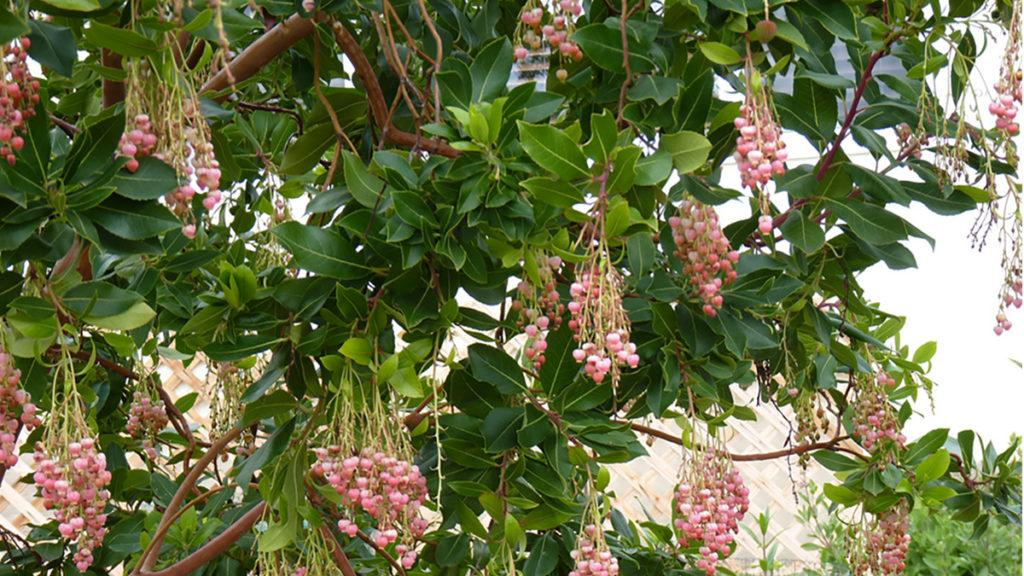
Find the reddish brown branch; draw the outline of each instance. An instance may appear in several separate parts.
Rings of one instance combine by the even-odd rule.
[[[262,516],[266,507],[266,502],[260,502],[238,519],[220,534],[182,560],[168,567],[158,571],[152,571],[148,568],[144,568],[136,573],[142,576],[186,576],[214,560],[223,556],[232,545],[245,535]],[[156,555],[150,557],[155,561]]]
[[[850,104],[847,115],[841,128],[819,168],[816,178],[819,182],[824,180],[825,176],[849,131],[858,112],[860,102],[872,77],[874,67],[877,63],[888,51],[888,43],[886,47],[871,54],[859,81]]]
[[[215,460],[224,449],[242,433],[242,428],[234,428],[217,440],[189,471],[165,511],[151,541],[142,554],[133,575],[142,574],[148,576],[175,576],[188,574],[224,552],[253,525],[262,514],[265,504],[262,503],[244,515],[223,533],[180,562],[171,567],[158,572],[151,572],[156,562],[159,550],[176,512],[210,463]],[[179,571],[169,571],[178,567]]]
[[[276,25],[251,44],[201,87],[200,92],[219,92],[229,88],[232,77],[237,84],[253,76],[276,57],[301,40],[315,32],[315,24],[311,19],[303,18],[297,14]],[[219,101],[226,99],[227,93],[214,97]]]
[[[330,549],[330,553],[334,562],[341,571],[344,576],[357,576],[346,554],[328,526],[325,524],[320,526],[320,530]]]
[[[104,108],[112,106],[124,100],[125,96],[125,86],[123,82],[107,79],[102,80],[102,104]],[[101,49],[101,61],[103,66],[115,70],[122,70],[122,56],[105,48]]]
[[[746,462],[770,460],[818,450],[839,450],[838,444],[850,439],[850,436],[837,436],[829,440],[810,444],[805,444],[771,452],[747,454],[737,454],[727,453],[730,459],[737,462]],[[627,424],[635,431],[683,446],[682,439],[673,434],[636,423],[625,421],[616,421],[620,424]]]
[[[332,26],[336,42],[352,63],[366,93],[372,118],[381,131],[383,140],[407,148],[418,149],[428,152],[454,158],[460,156],[459,152],[441,140],[424,139],[394,127],[388,119],[388,106],[374,69],[357,41],[342,23],[335,21]]]

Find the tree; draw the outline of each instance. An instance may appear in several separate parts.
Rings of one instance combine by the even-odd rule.
[[[946,214],[979,210],[979,241],[991,228],[1005,255],[996,331],[1011,329],[1008,313],[1021,304],[1021,191],[1016,143],[1021,95],[1021,1],[828,0],[506,1],[409,0],[197,3],[42,0],[12,3],[0,13],[4,52],[0,101],[0,238],[2,475],[21,451],[35,451],[33,481],[57,520],[34,528],[26,542],[6,536],[2,573],[105,573],[119,566],[132,575],[381,573],[712,574],[732,549],[749,495],[732,463],[794,456],[817,461],[838,475],[824,491],[836,507],[857,509],[852,563],[880,575],[902,571],[908,508],[916,501],[949,509],[981,531],[992,521],[1020,522],[1020,467],[1016,442],[1002,454],[967,431],[906,439],[899,430],[931,383],[926,374],[935,343],[911,349],[898,337],[904,320],[869,302],[856,274],[878,262],[898,270],[915,265],[905,240],[926,235],[889,209],[896,204]],[[677,443],[687,456],[668,525],[631,523],[615,510],[606,464],[642,457],[647,439]],[[761,402],[794,410],[797,431],[790,444],[766,454],[730,454],[720,431],[757,414],[733,400],[735,387],[754,387]],[[153,368],[161,359],[204,359],[210,372],[211,424],[189,419],[195,395],[173,401]],[[994,33],[1006,40],[1006,55],[994,87],[971,81],[978,53]],[[715,207],[748,204],[751,216],[726,224]],[[817,158],[797,161],[788,152],[804,139]],[[643,424],[658,419],[678,422],[681,437]],[[832,45],[848,56],[853,76],[840,75]],[[850,153],[856,144],[871,155],[859,164]],[[724,185],[739,172],[741,190]],[[875,73],[887,61],[898,74]]]

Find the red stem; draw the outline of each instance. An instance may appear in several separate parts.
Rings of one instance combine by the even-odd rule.
[[[823,161],[816,176],[819,182],[823,180],[850,129],[859,109],[860,102],[872,76],[874,66],[888,51],[889,42],[885,47],[871,55],[863,72],[850,104],[848,112],[841,129]]]

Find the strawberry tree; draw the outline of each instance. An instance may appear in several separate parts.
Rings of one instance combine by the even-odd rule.
[[[914,267],[910,238],[931,239],[912,223],[915,213],[976,213],[975,242],[1002,253],[1002,284],[990,286],[995,337],[1012,329],[1022,303],[1021,0],[514,0],[233,1],[11,0],[0,9],[0,474],[35,488],[51,520],[18,534],[0,528],[0,574],[129,574],[133,576],[383,574],[716,574],[726,566],[750,505],[751,487],[734,464],[784,458],[835,472],[824,492],[850,529],[850,564],[861,574],[899,574],[903,569],[910,509],[946,507],[981,532],[992,522],[1021,522],[1018,444],[1000,453],[969,430],[905,435],[904,424],[929,401],[934,343],[904,343],[902,317],[863,291],[858,275],[871,266]],[[674,444],[684,463],[658,522],[635,523],[619,510],[608,465],[641,459],[651,441]],[[730,429],[739,419],[757,427],[758,411],[736,399],[741,388],[793,422],[790,441],[762,454],[734,449]],[[193,364],[204,389],[179,398],[161,374],[161,362]],[[19,457],[32,473],[13,478]]]

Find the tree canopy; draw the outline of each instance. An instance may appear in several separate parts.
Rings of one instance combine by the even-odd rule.
[[[751,496],[733,462],[791,457],[836,473],[823,492],[849,523],[851,563],[861,573],[902,573],[911,506],[945,507],[980,533],[991,522],[1021,522],[1020,465],[1016,440],[1003,453],[971,432],[941,429],[907,439],[902,424],[928,403],[935,343],[901,340],[904,320],[861,288],[857,274],[876,264],[898,270],[916,266],[909,239],[932,239],[898,213],[979,214],[974,240],[1003,252],[1004,283],[992,288],[996,335],[1010,329],[1022,296],[1022,197],[1018,148],[1022,76],[1021,0],[383,0],[225,1],[13,0],[0,11],[0,382],[0,477],[24,454],[52,522],[0,538],[0,574],[273,575],[368,574],[714,574],[732,551]],[[642,458],[647,441],[675,443],[685,458],[667,522],[638,522],[617,511],[608,465]],[[730,452],[727,431],[736,420],[757,421],[758,411],[735,400],[737,389],[753,390],[760,406],[792,415],[793,435],[777,452]],[[195,393],[174,400],[156,369],[163,359],[205,365],[210,422],[194,419]],[[1004,50],[998,71],[975,66],[985,50]],[[724,205],[746,216],[729,222],[717,212]]]

